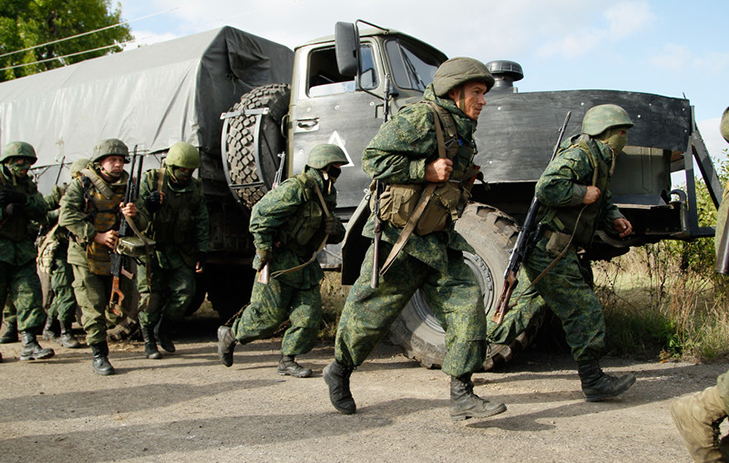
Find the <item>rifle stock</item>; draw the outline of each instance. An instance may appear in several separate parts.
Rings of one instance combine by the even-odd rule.
[[[381,184],[379,180],[375,180],[375,189],[373,193],[375,197],[373,210],[374,218],[373,261],[371,280],[370,284],[372,289],[377,289],[379,285],[380,261],[380,246],[382,230],[382,226],[379,214],[379,208]],[[389,120],[389,101],[391,93],[391,78],[389,73],[386,73],[384,80],[385,88],[384,103],[383,124]]]
[[[497,306],[492,317],[492,321],[497,324],[501,324],[506,314],[510,309],[509,302],[518,282],[518,273],[522,264],[528,256],[536,240],[530,240],[531,235],[540,227],[535,226],[536,218],[540,204],[535,192],[525,219],[524,224],[517,237],[517,239],[504,275],[504,283]],[[568,111],[559,133],[557,141],[553,150],[550,162],[556,157],[568,123],[571,116],[571,111]]]
[[[277,168],[272,185],[272,189],[275,189],[280,183],[283,177],[283,171],[285,167],[285,159],[286,153],[282,152],[277,155],[280,159],[278,168]],[[270,263],[266,261],[258,274],[257,282],[265,285],[269,284],[270,280]]]

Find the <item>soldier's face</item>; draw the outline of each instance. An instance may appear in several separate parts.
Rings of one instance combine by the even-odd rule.
[[[26,176],[29,170],[31,165],[31,161],[27,158],[17,157],[19,158],[14,158],[8,161],[6,164],[10,170],[15,176],[20,177]]]
[[[469,82],[459,87],[453,89],[449,91],[448,95],[464,113],[469,119],[477,121],[483,107],[487,104],[484,97],[488,90],[487,86],[480,82]]]
[[[124,157],[115,155],[111,155],[105,157],[101,160],[99,164],[102,170],[102,172],[113,178],[120,178],[123,172],[124,162]]]

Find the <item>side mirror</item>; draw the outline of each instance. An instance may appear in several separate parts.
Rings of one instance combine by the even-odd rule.
[[[359,51],[360,47],[359,34],[356,25],[352,23],[337,22],[335,26],[335,52],[339,74],[348,77],[356,77],[359,69]]]

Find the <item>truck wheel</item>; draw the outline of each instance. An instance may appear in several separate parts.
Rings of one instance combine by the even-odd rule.
[[[503,285],[504,275],[510,252],[516,240],[518,228],[514,220],[496,209],[488,206],[471,204],[455,227],[476,251],[476,255],[464,253],[465,260],[474,272],[484,295],[484,302],[487,318],[494,308]],[[417,360],[427,368],[441,368],[446,352],[445,345],[445,332],[434,316],[421,291],[417,291],[411,300],[391,327],[390,340],[404,349],[407,357]],[[513,352],[523,349],[533,336],[523,332],[511,346],[491,345],[483,368],[489,369],[512,358]]]
[[[234,188],[239,200],[249,210],[271,187],[280,159],[277,154],[285,151],[285,140],[281,130],[281,122],[288,110],[290,91],[289,84],[271,84],[255,88],[241,97],[241,101],[234,106],[231,111],[241,111],[267,108],[269,113],[261,115],[260,124],[256,125],[259,115],[246,113],[230,119],[226,140],[227,167],[232,185],[245,186]]]

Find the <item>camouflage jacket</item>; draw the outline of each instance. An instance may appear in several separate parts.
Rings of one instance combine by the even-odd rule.
[[[624,217],[612,202],[612,196],[608,188],[613,160],[611,148],[599,141],[581,142],[578,135],[564,142],[563,149],[547,167],[536,185],[536,195],[542,205],[539,212],[540,221],[553,230],[571,234],[575,231],[574,239],[577,244],[586,247],[590,245],[596,231],[600,229],[611,231],[614,220]],[[583,208],[582,200],[589,186],[593,184],[593,179],[601,192],[596,202]],[[598,177],[594,176],[596,168]]]
[[[249,229],[253,237],[256,249],[274,252],[270,267],[271,273],[295,267],[309,260],[324,238],[324,216],[318,196],[314,188],[306,187],[301,180],[307,178],[317,183],[331,214],[336,206],[336,190],[333,185],[328,193],[321,175],[318,170],[306,166],[304,174],[286,180],[276,188],[268,192],[254,207],[251,214]],[[317,285],[323,277],[323,272],[317,260],[300,270],[276,277],[283,283],[303,289]],[[339,230],[337,234],[329,237],[327,242],[334,244],[341,242],[344,236],[345,230],[340,220],[335,216]],[[256,256],[253,267],[260,268],[261,263]]]
[[[390,121],[385,124],[371,141],[363,153],[362,164],[363,170],[373,178],[390,184],[405,183],[425,183],[426,165],[436,160],[438,156],[434,115],[426,104],[414,104],[404,108]],[[405,253],[442,272],[446,272],[448,260],[447,248],[475,253],[473,249],[460,234],[455,231],[451,225],[450,229],[422,236],[413,234],[403,249]],[[477,123],[466,117],[452,100],[435,96],[431,83],[426,89],[423,99],[432,101],[444,108],[454,117],[460,142],[475,148],[473,134]],[[393,245],[402,230],[383,221],[382,226],[382,239]],[[363,231],[363,236],[374,238],[374,216],[371,215]],[[464,168],[470,160],[457,157],[453,160],[456,168]]]
[[[35,259],[37,253],[34,242],[37,229],[32,225],[31,221],[40,222],[44,220],[47,209],[46,204],[35,183],[30,176],[13,181],[11,174],[7,174],[4,167],[0,167],[0,188],[16,190],[26,194],[27,198],[21,212],[12,216],[6,216],[4,208],[0,208],[0,261],[15,265],[23,265]]]
[[[155,251],[159,265],[163,268],[179,268],[184,265],[194,268],[199,253],[210,252],[209,231],[209,215],[203,191],[202,181],[193,178],[188,184],[180,188],[170,181],[169,175],[165,175],[162,190],[165,197],[159,210],[154,213],[145,212],[150,221],[146,236],[156,242]],[[148,170],[143,176],[140,187],[140,194],[138,203],[144,207],[146,200],[152,192],[159,190],[160,173],[164,171],[157,169]]]

